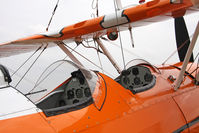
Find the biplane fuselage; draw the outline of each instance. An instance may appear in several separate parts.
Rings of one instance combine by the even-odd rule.
[[[62,41],[75,42],[79,45],[84,39],[93,38],[96,42],[104,35],[108,35],[111,33],[117,33],[123,30],[144,25],[169,18],[175,18],[182,17],[186,11],[197,11],[199,3],[198,0],[185,0],[181,1],[175,0],[155,0],[133,7],[115,12],[115,14],[107,15],[78,23],[64,28],[58,32],[41,34],[21,39],[7,43],[0,44],[0,57],[5,57],[31,51],[38,47],[42,47],[43,43],[54,42],[75,62],[72,66],[79,66],[77,70],[70,73],[70,77],[64,78],[57,85],[52,87],[53,81],[48,81],[43,87],[35,85],[38,89],[33,93],[29,93],[32,97],[26,96],[11,86],[4,82],[9,79],[5,75],[5,70],[0,67],[0,133],[27,132],[33,133],[37,132],[48,133],[54,132],[61,133],[74,132],[90,133],[107,132],[122,133],[120,132],[129,133],[135,132],[144,133],[149,133],[160,132],[165,133],[172,132],[176,133],[181,132],[199,132],[199,104],[198,100],[199,92],[198,80],[197,64],[189,64],[190,68],[184,75],[184,80],[180,82],[180,87],[175,90],[176,80],[182,68],[182,63],[167,66],[155,67],[148,63],[143,63],[130,66],[127,70],[117,71],[122,73],[115,79],[113,79],[104,74],[98,72],[88,71],[82,68],[81,64],[70,52]],[[52,76],[54,81],[59,79],[61,74],[64,74],[71,69],[64,67],[67,71],[63,72],[58,76]],[[41,96],[43,91],[39,87],[46,89],[53,87],[46,95]],[[115,65],[114,60],[107,56],[113,65]],[[35,94],[39,99],[34,99]],[[49,76],[48,74],[43,80]],[[96,77],[93,81],[92,77]]]
[[[170,76],[175,77],[179,74],[182,63],[171,66],[160,67],[160,73],[156,72],[151,66],[143,65],[142,66],[149,68],[152,73],[156,78],[156,84],[151,88],[145,91],[134,94],[106,75],[100,74],[106,84],[107,90],[103,89],[102,95],[106,94],[105,100],[102,109],[99,111],[94,103],[92,103],[85,107],[69,112],[48,116],[22,95],[11,87],[4,88],[0,90],[1,97],[1,101],[7,102],[10,101],[9,106],[4,105],[2,109],[13,110],[8,114],[0,117],[0,126],[1,124],[0,132],[4,133],[13,132],[57,132],[61,133],[68,132],[113,132],[117,133],[126,132],[124,133],[140,132],[144,133],[149,132],[153,133],[154,132],[181,132],[179,131],[188,132],[199,132],[199,123],[198,119],[199,113],[199,104],[198,99],[199,91],[199,87],[194,84],[194,80],[188,75],[186,77],[178,91],[174,91],[174,86],[173,81],[169,78]],[[15,96],[18,95],[19,101],[20,102],[16,103],[10,99],[4,100],[6,96],[2,96],[7,92],[8,93],[13,91],[13,100],[16,100]],[[25,110],[17,111],[17,104],[23,104]],[[13,108],[15,104],[16,108]]]

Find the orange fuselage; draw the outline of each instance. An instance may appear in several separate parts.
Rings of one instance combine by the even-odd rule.
[[[180,72],[176,67],[160,67],[161,75],[155,72],[152,74],[156,76],[156,85],[152,88],[143,92],[138,93],[134,95],[132,92],[126,89],[112,79],[105,75],[101,74],[106,82],[107,90],[107,95],[102,109],[99,111],[94,104],[92,104],[84,108],[74,111],[58,115],[48,117],[42,112],[34,114],[2,120],[0,120],[0,132],[3,133],[20,132],[18,133],[27,132],[49,132],[67,133],[71,132],[94,133],[102,132],[127,133],[137,132],[146,133],[152,133],[156,132],[161,133],[175,132],[182,131],[187,132],[191,131],[195,132],[199,132],[199,123],[197,119],[199,115],[199,104],[198,100],[199,92],[199,87],[195,85],[193,79],[187,76],[178,91],[174,91],[174,82],[167,79],[171,75],[177,77]],[[176,66],[180,68],[182,64],[176,64]]]

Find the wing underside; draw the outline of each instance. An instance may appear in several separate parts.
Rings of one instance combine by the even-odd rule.
[[[188,13],[197,12],[199,8],[194,8],[192,1],[188,0],[184,0],[183,3],[179,4],[172,3],[170,0],[154,0],[141,5],[140,5],[126,9],[121,10],[116,13],[111,14],[96,18],[84,21],[73,25],[67,26],[62,29],[58,31],[52,32],[48,32],[41,34],[35,35],[6,43],[0,45],[0,57],[5,57],[14,55],[27,52],[33,51],[39,47],[43,44],[50,42],[62,41],[63,40],[67,42],[72,42],[76,41],[80,42],[86,39],[93,38],[98,38],[111,32],[116,31],[120,31],[127,30],[131,27],[134,28],[147,25],[156,22],[162,21],[174,17],[183,16],[185,12]],[[53,46],[54,43],[50,43],[49,46]]]

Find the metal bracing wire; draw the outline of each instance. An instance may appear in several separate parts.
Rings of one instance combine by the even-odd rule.
[[[120,31],[120,27],[118,26],[117,28],[119,32],[118,31],[119,39],[121,47],[122,58],[123,60],[124,70],[126,70],[125,60],[124,55],[123,44],[122,43]],[[119,24],[118,14],[117,11],[117,7],[116,2],[117,1],[113,0],[114,4],[115,12],[116,17],[117,25]]]
[[[116,48],[120,48],[121,47],[117,44],[111,41],[104,37],[102,37],[100,38],[108,42],[112,45],[118,47]],[[127,48],[123,48],[125,52],[129,52],[128,53],[139,58],[144,58],[134,53],[128,49]]]
[[[74,52],[89,62],[101,70],[102,70],[102,68],[87,58],[75,50],[74,51]],[[114,77],[113,75],[108,72],[104,70],[104,72],[105,72],[111,76]],[[65,44],[64,44],[67,48],[72,49],[72,48]]]
[[[29,56],[19,67],[15,70],[11,76],[12,78],[25,64],[38,52],[36,51],[40,50],[43,45],[42,45],[37,49],[36,49],[34,53]]]
[[[15,89],[23,79],[33,66],[42,54],[46,49],[48,45],[49,44],[47,44],[40,53],[37,57],[33,62],[25,73],[15,86]]]
[[[96,49],[98,49],[96,52],[97,52],[98,59],[101,67],[102,69],[101,68],[103,74],[104,72],[104,71],[101,60],[99,53],[99,44],[98,46],[94,40],[94,42]]]
[[[199,52],[194,59],[194,63],[193,61],[190,66],[186,71],[189,71],[193,65],[199,55]]]
[[[61,63],[51,71],[39,82],[39,81],[41,78],[41,77],[48,68],[54,64],[58,62],[54,62],[54,63],[47,67],[41,75],[36,82],[35,87],[34,85],[33,89],[32,89],[27,93],[30,93],[40,84],[54,71],[61,65],[64,63]],[[76,47],[71,50],[71,53],[79,46],[78,44]],[[68,56],[67,55],[62,59],[65,60]]]
[[[166,59],[162,64],[163,66],[172,56],[173,58],[174,54],[178,52],[181,48],[185,46],[185,43],[186,45],[189,40],[188,38],[181,46],[176,49],[178,50],[176,50],[167,58]],[[194,35],[192,34],[190,37],[192,37]]]

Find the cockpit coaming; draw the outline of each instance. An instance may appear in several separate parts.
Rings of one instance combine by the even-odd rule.
[[[91,104],[94,103],[95,106],[99,111],[103,105],[106,98],[106,84],[102,77],[97,73],[87,70],[69,61],[65,61],[61,60],[63,61],[59,61],[48,68],[43,74],[37,84],[35,90],[40,89],[44,89],[48,88],[48,91],[44,94],[39,97],[43,97],[40,99],[32,97],[35,101],[36,105],[43,110],[46,116],[50,116],[64,113],[80,109],[86,107]],[[119,83],[125,88],[129,90],[134,94],[145,91],[151,88],[155,85],[156,78],[151,72],[149,68],[144,65],[136,64],[136,65],[131,63],[132,66],[127,69],[122,71],[121,75],[115,80]],[[50,82],[54,82],[53,84],[54,86],[48,85],[52,83]]]

